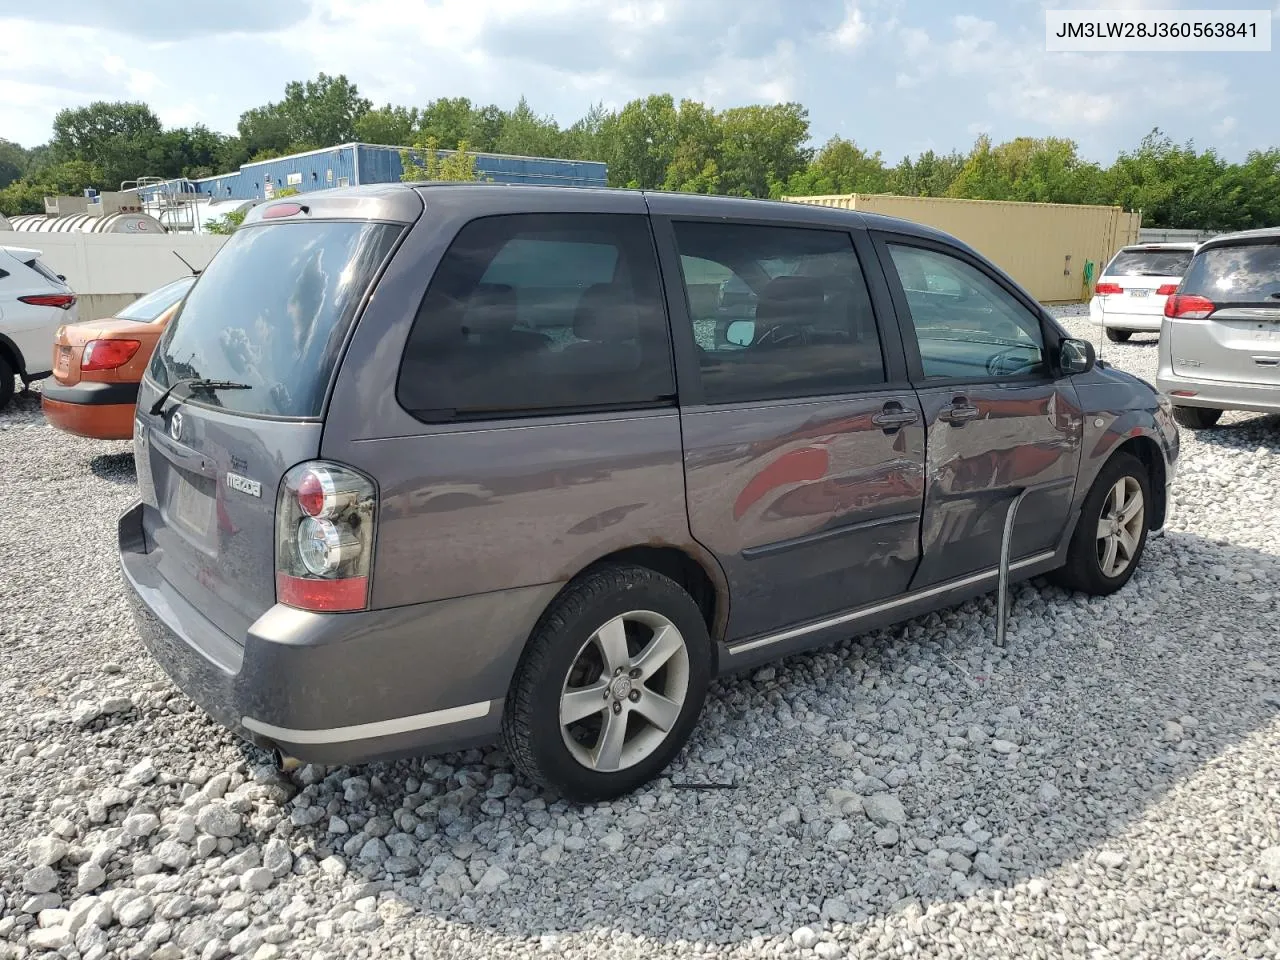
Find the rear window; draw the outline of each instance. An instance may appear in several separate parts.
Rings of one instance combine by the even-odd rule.
[[[252,389],[200,394],[192,402],[217,405],[242,414],[317,418],[343,341],[363,297],[403,228],[399,225],[367,222],[312,221],[254,226],[238,230],[213,259],[166,330],[149,372],[162,388],[189,377],[231,380],[249,385]]]
[[[1107,275],[1177,277],[1183,276],[1191,262],[1194,252],[1190,250],[1121,250],[1103,272]]]
[[[116,314],[116,318],[140,322],[150,322],[156,319],[159,315],[179,301],[191,286],[195,278],[189,277],[168,284],[132,302]]]
[[[1182,292],[1204,296],[1216,303],[1233,302],[1269,302],[1280,295],[1280,242],[1263,244],[1237,244],[1211,247],[1202,251],[1184,280]]]
[[[65,286],[65,281],[52,271],[38,259],[33,259],[24,261],[27,266],[39,274],[45,279],[56,286]]]

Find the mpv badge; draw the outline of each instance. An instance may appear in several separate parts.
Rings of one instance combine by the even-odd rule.
[[[261,494],[261,483],[231,472],[226,472],[226,483],[229,488],[254,497],[260,498]]]
[[[175,411],[171,416],[168,431],[172,439],[176,440],[180,440],[183,426],[183,414],[179,411]]]

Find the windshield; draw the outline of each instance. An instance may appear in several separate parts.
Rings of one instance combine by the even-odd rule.
[[[328,382],[346,334],[363,297],[402,228],[384,223],[317,220],[259,225],[237,230],[202,274],[166,332],[151,364],[150,375],[163,389],[186,377],[230,380],[250,385],[253,389],[198,395],[193,402],[208,403],[246,414],[309,418],[319,416]]]
[[[195,281],[195,277],[186,277],[167,284],[129,304],[116,314],[117,319],[144,322],[154,321],[159,315],[179,301]]]
[[[1182,292],[1204,296],[1216,303],[1239,302],[1280,302],[1280,241],[1260,244],[1238,244],[1210,247],[1201,253],[1184,280]]]
[[[1193,250],[1154,250],[1132,249],[1119,252],[1104,272],[1106,275],[1182,277],[1190,264],[1193,256]]]

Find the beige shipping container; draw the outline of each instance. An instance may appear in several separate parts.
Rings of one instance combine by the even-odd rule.
[[[1092,282],[1119,247],[1138,242],[1142,214],[1125,212],[1120,206],[1082,205],[858,194],[783,198],[791,202],[816,204],[897,217],[933,226],[960,239],[996,263],[1043,303],[1078,302],[1092,295],[1085,277],[1086,263],[1093,262]]]

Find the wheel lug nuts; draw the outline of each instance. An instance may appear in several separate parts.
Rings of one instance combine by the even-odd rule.
[[[633,668],[629,673],[629,677],[633,679],[639,678],[641,674],[641,670],[638,668]]]
[[[633,702],[637,702],[640,698],[640,690],[632,690],[629,695],[629,699]]]
[[[615,701],[613,704],[613,714],[619,714],[622,709],[622,705],[620,701]]]

